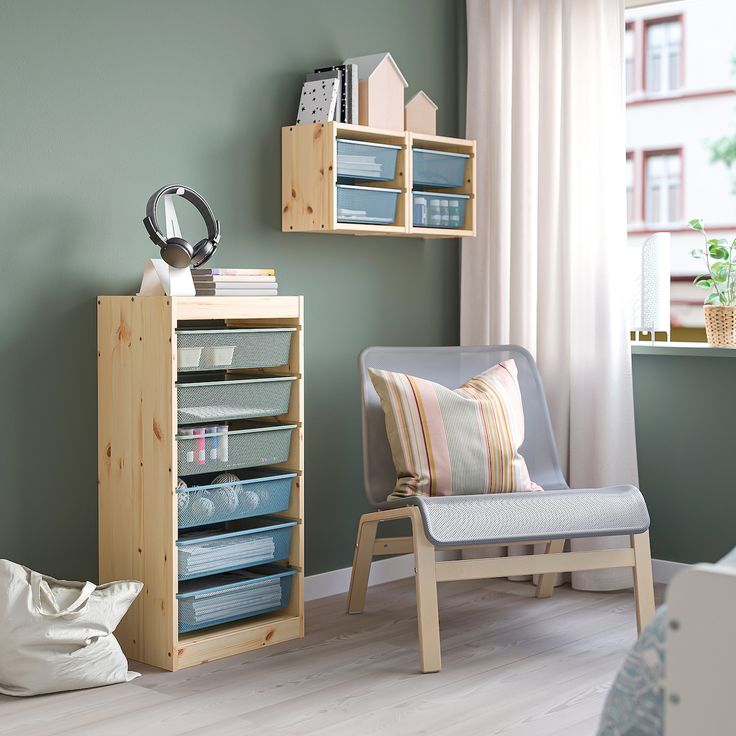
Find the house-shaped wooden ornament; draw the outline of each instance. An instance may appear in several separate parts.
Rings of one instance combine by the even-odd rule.
[[[408,101],[405,106],[404,124],[405,130],[425,134],[436,135],[436,112],[438,107],[422,89]]]
[[[359,124],[368,126],[393,130],[404,130],[404,89],[409,85],[389,51],[377,54],[352,58],[344,60],[346,64],[354,64],[358,65],[359,89]]]

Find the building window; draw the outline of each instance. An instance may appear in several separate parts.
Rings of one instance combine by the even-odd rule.
[[[655,94],[671,92],[681,88],[681,64],[682,24],[680,19],[671,19],[664,21],[648,22],[646,29],[646,89],[648,93]]]
[[[635,56],[635,32],[632,24],[627,24],[625,30],[624,42],[625,64],[625,81],[626,95],[629,96],[634,92],[635,66],[634,68]]]
[[[626,175],[627,187],[626,191],[627,197],[627,220],[630,224],[634,219],[635,175],[635,163],[632,153],[627,153],[626,160]]]
[[[665,225],[678,222],[681,218],[681,175],[682,171],[681,154],[678,150],[674,152],[650,153],[645,156],[645,216],[647,225]]]

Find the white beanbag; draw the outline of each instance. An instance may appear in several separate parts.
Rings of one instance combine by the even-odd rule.
[[[90,582],[85,583],[56,580],[9,561],[0,559],[0,694],[22,696],[93,687],[129,681],[140,675],[128,671],[128,663],[117,641],[112,633],[142,588],[142,583],[135,581],[113,582],[98,586]]]

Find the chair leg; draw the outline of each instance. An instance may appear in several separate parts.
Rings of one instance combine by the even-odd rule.
[[[554,589],[554,585],[557,577],[557,573],[539,574],[536,589],[536,598],[546,598],[551,597]],[[565,539],[556,539],[548,542],[545,550],[545,554],[556,553],[560,553],[564,551]]]
[[[374,545],[379,521],[368,521],[361,518],[359,523],[348,597],[347,610],[349,614],[363,613],[366,595],[373,554]]]
[[[637,629],[640,634],[654,615],[655,607],[652,569],[649,536],[648,531],[640,534],[631,535],[631,546],[634,552],[634,565],[633,570],[635,603],[636,609]]]
[[[413,528],[418,628],[421,669],[423,673],[439,672],[441,668],[441,656],[436,574],[435,548],[426,537],[418,510],[413,517]]]

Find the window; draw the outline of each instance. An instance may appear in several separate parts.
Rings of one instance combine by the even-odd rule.
[[[666,93],[679,89],[681,82],[680,75],[681,61],[682,27],[680,19],[651,22],[646,27],[646,92],[653,94]]]
[[[633,25],[627,24],[625,31],[624,43],[625,63],[625,87],[627,96],[631,95],[634,90],[634,79],[635,69],[634,65],[635,59],[635,34]]]
[[[626,175],[627,213],[627,220],[630,224],[634,219],[634,215],[635,163],[632,153],[627,153],[626,160]]]
[[[648,225],[658,225],[675,223],[681,219],[680,205],[681,199],[681,154],[678,150],[673,152],[650,153],[645,156],[645,217]]]

